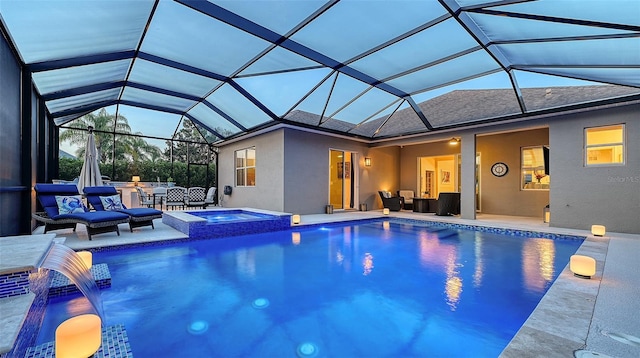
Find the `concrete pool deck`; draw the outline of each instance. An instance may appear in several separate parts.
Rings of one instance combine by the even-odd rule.
[[[597,259],[597,273],[591,280],[576,278],[566,267],[517,334],[502,353],[500,357],[569,357],[575,355],[581,357],[640,357],[640,281],[636,273],[640,268],[640,261],[636,259],[640,248],[640,234],[608,233],[602,238],[592,236],[588,231],[550,227],[539,219],[522,217],[487,215],[478,215],[477,220],[465,220],[458,217],[446,217],[402,211],[392,212],[389,216],[394,217],[480,226],[536,231],[588,237],[577,252]],[[156,229],[140,228],[131,233],[126,224],[120,226],[121,235],[117,236],[113,233],[97,235],[89,241],[83,226],[79,224],[77,231],[65,230],[56,231],[58,237],[66,237],[65,244],[76,250],[158,241],[187,239],[185,235],[164,224],[159,219],[154,221]],[[381,211],[355,212],[327,214],[303,215],[299,226],[381,217]],[[41,233],[41,227],[33,233]]]

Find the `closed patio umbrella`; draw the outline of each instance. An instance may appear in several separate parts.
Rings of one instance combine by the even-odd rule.
[[[103,184],[98,162],[98,155],[93,132],[93,127],[89,127],[89,133],[85,150],[84,161],[77,185],[79,192],[83,192],[84,187],[95,186],[102,186]]]

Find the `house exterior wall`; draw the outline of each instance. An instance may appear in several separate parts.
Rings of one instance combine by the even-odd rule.
[[[222,198],[222,205],[230,207],[247,207],[284,212],[284,183],[283,179],[284,171],[284,137],[282,131],[273,131],[262,135],[249,138],[219,148],[218,169],[218,191]],[[256,151],[256,186],[239,187],[235,185],[235,151],[255,146]],[[223,190],[226,185],[232,186],[233,190],[231,195],[223,195]]]
[[[549,128],[536,129],[504,133],[477,137],[476,144],[476,151],[480,154],[481,212],[486,214],[509,215],[532,217],[539,217],[541,221],[543,209],[549,202],[549,196],[550,190],[521,190],[521,147],[549,145]],[[504,162],[510,170],[504,177],[497,177],[491,174],[491,166],[497,162]],[[550,185],[554,189],[556,176],[552,175]]]
[[[552,178],[550,204],[551,226],[581,229],[589,229],[592,224],[606,225],[608,231],[640,234],[640,105],[636,104],[605,110],[595,110],[584,113],[562,116],[550,122],[550,173]],[[626,161],[624,165],[593,167],[584,167],[584,128],[589,127],[600,126],[625,123],[625,149]]]
[[[284,172],[285,212],[304,214],[311,214],[324,213],[329,199],[329,153],[331,149],[348,151],[356,153],[359,159],[355,167],[358,175],[357,190],[358,194],[354,204],[356,209],[362,204],[367,204],[367,210],[383,208],[377,193],[378,190],[396,188],[398,183],[399,153],[398,148],[369,148],[365,143],[318,134],[288,128],[284,129],[285,165]],[[364,167],[364,157],[372,157],[372,167]]]
[[[581,229],[589,229],[591,224],[604,224],[610,231],[640,233],[640,121],[637,121],[640,105],[627,105],[615,108],[554,117],[525,124],[493,127],[495,135],[487,128],[476,133],[476,150],[481,156],[481,213],[537,217],[542,221],[542,209],[549,203],[551,207],[551,226]],[[415,189],[417,185],[417,157],[458,154],[460,148],[451,146],[445,141],[402,146],[370,147],[366,143],[288,128],[280,129],[221,147],[219,159],[219,188],[234,183],[234,150],[256,146],[257,156],[257,187],[235,188],[232,195],[224,198],[224,204],[233,207],[249,207],[303,214],[323,213],[328,200],[328,158],[330,149],[351,151],[358,154],[357,168],[359,179],[356,204],[366,203],[369,211],[382,208],[377,190]],[[585,168],[583,164],[584,127],[625,123],[626,165],[594,168]],[[550,190],[520,190],[520,147],[550,145],[551,180]],[[509,174],[500,178],[491,175],[490,167],[496,162],[505,162],[509,167]],[[372,167],[364,167],[364,157],[371,157]]]
[[[221,194],[225,185],[233,186],[232,195],[223,197],[223,205],[231,207],[247,207],[301,214],[313,214],[324,213],[328,202],[329,156],[329,149],[343,150],[357,153],[358,161],[356,168],[359,180],[358,196],[355,202],[357,208],[364,202],[369,210],[383,208],[376,192],[383,189],[397,191],[399,174],[399,147],[381,148],[369,148],[365,143],[287,128],[283,128],[220,147],[218,164],[219,170],[219,190]],[[234,187],[234,151],[252,146],[256,146],[256,187]],[[372,158],[372,167],[364,167],[364,157]]]
[[[481,212],[489,214],[525,216],[542,218],[542,209],[549,203],[549,190],[534,190],[524,191],[520,189],[520,148],[528,146],[548,145],[548,128],[530,129],[522,128],[519,132],[511,128],[511,132],[476,137],[476,152],[480,153]],[[451,146],[447,140],[437,142],[405,146],[401,150],[401,180],[402,189],[417,190],[417,158],[460,154],[461,145]],[[507,175],[499,178],[491,175],[491,166],[496,162],[503,162],[508,165],[509,171]],[[455,192],[455,182],[452,182],[453,187]]]

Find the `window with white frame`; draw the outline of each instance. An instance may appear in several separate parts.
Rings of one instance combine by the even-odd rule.
[[[625,157],[624,152],[624,124],[597,127],[585,128],[585,159],[585,166],[616,165],[620,165],[624,164]]]
[[[256,151],[255,147],[251,147],[245,149],[237,150],[235,153],[236,186],[256,186]]]
[[[550,180],[548,168],[548,154],[545,156],[545,152],[548,148],[541,146],[535,146],[531,147],[521,147],[521,161],[522,189],[525,190],[549,189]]]

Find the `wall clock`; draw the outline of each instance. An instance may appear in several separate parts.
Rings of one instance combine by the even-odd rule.
[[[505,163],[499,162],[496,163],[491,166],[491,172],[494,176],[498,177],[502,177],[508,173],[508,167]]]

